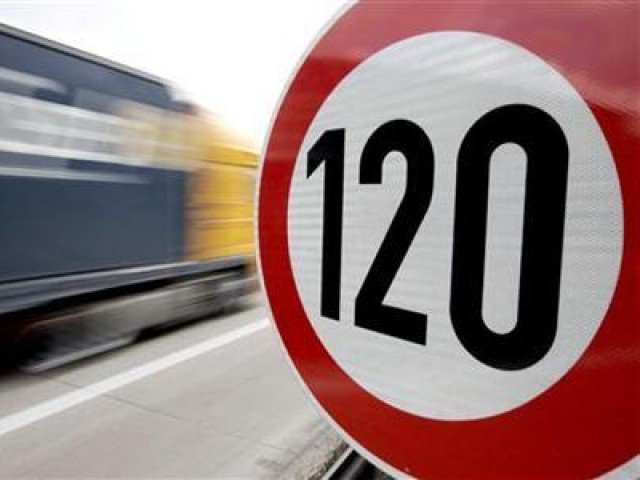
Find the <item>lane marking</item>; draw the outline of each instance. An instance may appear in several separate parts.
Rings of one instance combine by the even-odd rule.
[[[70,408],[169,368],[215,349],[229,344],[266,328],[270,325],[268,318],[260,320],[210,339],[125,371],[103,380],[36,405],[25,410],[0,418],[0,436],[11,432],[66,410]]]

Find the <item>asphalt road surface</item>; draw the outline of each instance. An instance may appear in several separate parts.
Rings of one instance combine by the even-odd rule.
[[[0,477],[59,478],[115,477],[300,478],[316,478],[342,444],[306,397],[285,359],[263,308],[255,305],[246,310],[189,325],[105,354],[39,374],[10,372],[0,376]]]

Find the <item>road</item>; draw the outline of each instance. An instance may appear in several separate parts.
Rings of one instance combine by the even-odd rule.
[[[186,326],[111,352],[40,374],[10,372],[0,377],[0,477],[58,478],[115,477],[192,477],[311,478],[342,444],[337,436],[321,418],[298,384],[280,349],[276,335],[265,318],[265,309],[255,305],[246,310]]]

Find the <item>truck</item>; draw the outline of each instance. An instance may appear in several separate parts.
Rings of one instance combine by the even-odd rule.
[[[43,370],[134,341],[144,331],[204,317],[235,305],[255,287],[253,236],[253,189],[257,156],[255,147],[242,136],[210,118],[195,105],[176,98],[168,82],[133,68],[0,24],[0,248],[0,339],[3,362],[20,362],[31,371]]]

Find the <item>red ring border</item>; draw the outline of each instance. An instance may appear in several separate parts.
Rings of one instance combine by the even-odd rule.
[[[593,477],[615,468],[640,452],[640,326],[640,157],[640,81],[638,72],[640,3],[632,2],[606,6],[567,2],[537,3],[476,2],[472,3],[371,2],[355,4],[331,26],[308,54],[286,92],[274,121],[263,161],[258,194],[258,244],[263,283],[280,336],[296,369],[326,413],[373,456],[395,469],[417,477],[440,476],[512,477],[516,476]],[[601,328],[582,358],[556,385],[523,406],[500,415],[472,421],[440,421],[415,416],[384,403],[356,384],[332,359],[316,335],[304,311],[294,282],[289,255],[287,229],[289,191],[295,160],[307,130],[326,97],[349,72],[368,57],[392,43],[421,33],[446,30],[479,32],[503,38],[534,52],[567,78],[587,102],[604,133],[615,160],[622,193],[624,216],[623,257],[617,286]]]

